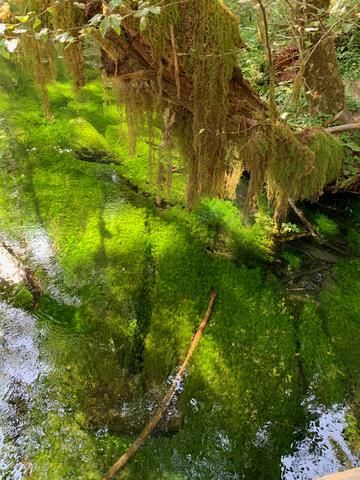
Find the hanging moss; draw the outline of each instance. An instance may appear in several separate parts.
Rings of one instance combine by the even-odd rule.
[[[114,78],[114,86],[126,111],[130,149],[135,150],[137,136],[148,137],[151,181],[158,183],[159,200],[165,187],[171,188],[171,168],[170,153],[173,143],[169,138],[174,137],[187,165],[188,182],[187,203],[191,207],[203,196],[224,196],[226,182],[232,169],[231,187],[234,191],[234,173],[243,170],[228,164],[232,148],[237,151],[238,162],[244,161],[251,178],[246,206],[248,210],[253,208],[264,185],[267,185],[269,199],[275,201],[277,218],[286,217],[288,199],[315,201],[321,194],[325,185],[335,179],[342,165],[343,155],[341,144],[323,129],[306,130],[301,134],[297,134],[280,121],[274,125],[264,122],[252,131],[250,138],[246,138],[241,125],[244,119],[239,118],[239,134],[229,133],[228,117],[231,101],[229,94],[231,81],[236,73],[238,51],[242,46],[237,20],[220,0],[191,0],[184,2],[162,1],[160,14],[146,16],[146,24],[132,14],[136,6],[133,1],[127,0],[110,14],[119,13],[123,18],[123,34],[118,35],[110,29],[104,37],[96,30],[92,33],[101,50],[104,67]],[[82,40],[79,36],[79,29],[87,19],[85,10],[68,0],[58,4],[48,0],[53,5],[51,20],[57,34],[69,32],[75,39],[64,48],[64,57],[72,73],[76,88],[81,87],[85,81]],[[35,70],[40,65],[35,75],[43,93],[44,103],[48,105],[46,85],[52,63],[44,62],[41,51],[47,47],[29,38],[29,48],[33,53]],[[94,8],[106,15],[110,13],[97,2]],[[157,150],[153,149],[154,140],[160,144]],[[152,0],[148,6],[157,6],[157,0]],[[180,102],[185,97],[185,103]]]
[[[268,198],[275,201],[276,207],[276,215],[279,219],[285,218],[287,211],[288,199],[316,201],[323,192],[325,185],[335,180],[341,169],[344,158],[343,148],[340,142],[322,128],[304,131],[301,135],[297,135],[287,126],[279,122],[272,126],[268,125],[257,131],[250,139],[245,148],[246,165],[251,173],[251,178],[248,199],[248,206],[253,206],[265,182],[268,190]]]
[[[163,2],[160,14],[149,16],[146,30],[142,33],[150,47],[150,53],[156,75],[148,76],[129,60],[124,67],[124,53],[117,48],[113,37],[102,39],[99,34],[95,34],[96,39],[109,57],[115,62],[115,75],[122,75],[122,80],[117,82],[121,101],[125,104],[133,146],[134,139],[140,130],[144,131],[144,113],[153,112],[155,116],[155,123],[166,130],[167,128],[163,120],[168,103],[162,94],[162,79],[175,70],[174,55],[178,57],[179,72],[186,72],[187,78],[191,79],[191,91],[180,92],[183,86],[179,80],[176,95],[189,97],[190,107],[187,111],[173,103],[171,108],[176,120],[171,128],[182,144],[187,143],[185,159],[188,165],[188,204],[192,205],[202,195],[223,195],[226,166],[226,157],[228,148],[227,121],[229,106],[229,87],[241,43],[237,20],[221,2],[211,0],[201,0],[183,3]],[[128,12],[132,6],[132,2],[125,2],[119,11]],[[139,19],[132,19],[131,28],[139,29]],[[150,120],[146,119],[147,128],[151,131]],[[175,46],[171,37],[171,29],[174,33]],[[185,123],[187,127],[185,133],[182,128]],[[121,58],[121,66],[116,62]]]
[[[21,40],[21,49],[22,53],[21,57],[24,68],[28,71],[32,78],[41,98],[44,112],[46,116],[51,116],[49,98],[47,87],[48,83],[55,80],[56,74],[54,59],[54,52],[53,47],[47,39],[41,40],[36,40],[32,35],[24,35]]]
[[[63,53],[65,61],[68,67],[73,79],[75,89],[77,90],[85,85],[85,65],[83,52],[84,48],[83,41],[79,36],[79,32],[85,21],[84,16],[83,9],[78,7],[71,0],[65,0],[55,5],[53,11],[53,25],[58,34],[69,33],[74,39],[72,42],[64,44]],[[86,3],[81,1],[77,3]]]

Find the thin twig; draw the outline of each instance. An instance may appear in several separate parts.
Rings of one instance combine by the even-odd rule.
[[[269,102],[271,118],[274,123],[277,116],[277,110],[275,98],[275,90],[276,86],[274,65],[272,56],[272,52],[270,44],[268,23],[267,18],[266,10],[261,0],[257,0],[261,10],[263,19],[264,26],[265,42],[265,47],[267,52],[269,73],[269,92],[270,100]]]

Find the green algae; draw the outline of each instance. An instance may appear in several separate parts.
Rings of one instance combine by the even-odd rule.
[[[41,341],[41,356],[52,368],[38,389],[35,405],[31,412],[32,426],[27,434],[29,441],[26,456],[32,464],[31,479],[38,480],[50,475],[54,479],[101,478],[108,467],[131,442],[137,429],[145,424],[184,355],[206,307],[210,290],[215,287],[219,295],[212,319],[189,368],[184,390],[177,404],[182,417],[178,431],[171,434],[164,428],[151,438],[124,474],[129,479],[231,478],[240,473],[250,479],[278,478],[280,471],[280,458],[289,451],[295,432],[305,428],[307,421],[302,403],[308,385],[313,384],[319,398],[327,404],[343,400],[346,391],[351,400],[359,361],[356,346],[360,315],[357,297],[359,272],[358,260],[347,260],[337,267],[331,289],[324,293],[320,307],[310,300],[295,313],[301,318],[297,319],[277,279],[264,268],[272,258],[269,231],[272,225],[265,211],[261,211],[253,227],[243,227],[241,213],[229,202],[206,198],[191,214],[182,207],[180,194],[175,198],[177,205],[157,210],[152,199],[156,193],[147,184],[147,145],[140,140],[135,156],[128,155],[124,130],[114,120],[118,112],[103,104],[103,87],[93,83],[84,107],[75,99],[68,86],[62,84],[49,95],[58,110],[54,120],[46,121],[37,110],[36,102],[28,97],[12,99],[11,108],[3,94],[1,99],[5,115],[20,144],[5,161],[12,162],[13,182],[1,181],[1,227],[6,233],[20,238],[28,226],[41,225],[49,236],[62,272],[58,281],[74,301],[69,306],[43,296],[36,311],[40,328],[48,332]],[[81,162],[76,157],[77,139],[71,136],[69,121],[80,116],[87,122],[89,141],[107,146],[121,166]],[[141,190],[150,194],[150,198],[135,193],[122,181],[125,173]],[[357,233],[351,232],[352,246],[357,249]],[[90,116],[97,108],[98,112],[95,122]],[[18,209],[13,209],[14,191]],[[262,442],[259,432],[266,432]]]

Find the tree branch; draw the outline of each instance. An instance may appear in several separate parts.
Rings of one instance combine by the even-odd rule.
[[[326,131],[333,134],[342,133],[347,131],[356,130],[360,130],[360,123],[354,123],[350,124],[346,124],[337,126],[334,126],[326,128]]]
[[[203,332],[211,316],[217,296],[217,292],[213,290],[211,294],[207,310],[203,319],[192,341],[186,357],[161,403],[144,429],[134,442],[128,449],[110,469],[106,476],[106,480],[110,480],[114,478],[120,470],[122,470],[141,448],[147,439],[152,433],[165,413],[173,398],[180,384],[183,379],[189,362],[201,338]]]

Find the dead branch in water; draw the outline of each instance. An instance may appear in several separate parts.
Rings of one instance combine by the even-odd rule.
[[[165,413],[173,398],[180,384],[183,379],[189,362],[200,340],[204,330],[211,316],[217,296],[217,291],[212,291],[206,313],[191,343],[186,357],[179,369],[175,377],[164,398],[152,417],[143,430],[133,443],[127,450],[109,470],[106,476],[106,480],[110,480],[114,478],[120,470],[124,469],[125,467],[134,456],[141,448],[147,439],[152,433]]]
[[[313,226],[306,218],[302,210],[297,207],[292,199],[289,198],[288,201],[289,204],[292,208],[301,221],[305,226],[310,233],[313,238],[321,242],[322,240],[318,233],[316,232],[314,227]]]

